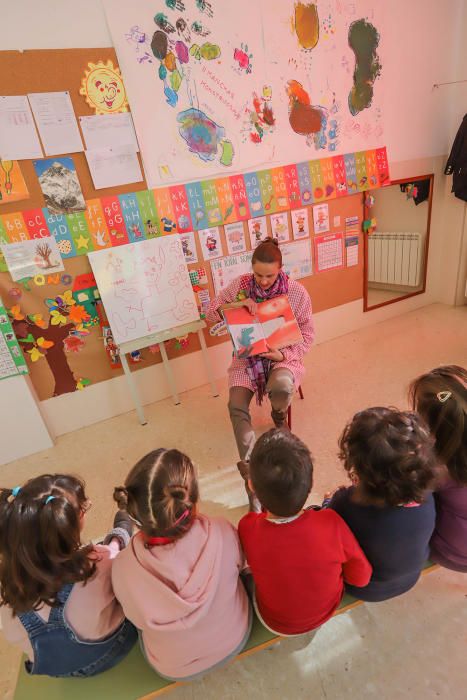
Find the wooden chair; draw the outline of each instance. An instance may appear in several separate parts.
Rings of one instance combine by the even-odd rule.
[[[292,430],[292,404],[290,404],[288,408],[287,417],[287,421],[289,429]],[[298,392],[301,400],[305,399],[304,398],[304,395],[301,386],[298,387]]]

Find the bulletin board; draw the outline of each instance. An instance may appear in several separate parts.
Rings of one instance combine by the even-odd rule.
[[[96,318],[94,324],[81,324],[79,316],[71,307],[79,305],[72,297],[73,287],[75,298],[78,279],[83,284],[91,270],[86,256],[64,259],[66,276],[62,275],[51,284],[47,278],[39,286],[31,282],[27,285],[14,283],[7,272],[0,272],[0,295],[11,314],[13,326],[23,348],[33,384],[41,401],[63,393],[84,389],[89,385],[117,376],[123,372],[114,356],[111,344],[106,342],[104,324]],[[79,91],[81,81],[90,63],[111,61],[118,66],[113,48],[89,49],[40,50],[20,52],[1,52],[2,66],[2,94],[19,95],[31,92],[69,91],[76,117],[94,114]],[[315,313],[362,298],[363,284],[363,240],[359,232],[358,264],[351,267],[323,272],[300,280],[310,294]],[[358,228],[360,232],[363,218],[363,194],[359,193],[328,201],[330,233],[345,233],[345,217],[358,217]],[[85,200],[148,189],[145,181],[115,188],[95,190],[83,152],[72,154]],[[0,214],[4,214],[44,207],[44,199],[31,161],[20,161],[20,167],[31,197],[27,200],[1,205]],[[198,338],[195,334],[166,343],[169,358],[200,350]],[[200,284],[200,292],[207,289],[211,299],[214,293],[209,261],[203,261],[199,237],[195,234],[198,262],[187,265],[191,271],[205,271],[206,284]],[[144,350],[133,358],[130,369],[135,370],[162,362],[157,346]],[[228,341],[228,335],[211,335],[206,328],[205,335],[208,347]],[[312,206],[306,206],[310,235],[309,242],[312,247],[314,236]],[[223,226],[219,226],[223,255],[228,255]],[[251,249],[247,222],[243,222],[247,250]],[[53,325],[52,318],[58,318],[57,313],[65,317],[61,324]],[[267,229],[271,233],[271,220],[267,215]],[[71,337],[70,341],[63,345],[64,337]],[[286,212],[290,227],[290,212]]]

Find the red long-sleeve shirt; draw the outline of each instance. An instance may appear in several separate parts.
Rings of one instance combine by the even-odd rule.
[[[306,510],[297,518],[288,522],[275,522],[267,519],[266,513],[249,513],[241,519],[238,526],[239,536],[255,581],[255,595],[259,613],[266,624],[276,632],[284,634],[300,634],[312,630],[325,622],[332,614],[339,604],[344,591],[344,581],[355,586],[366,586],[370,580],[372,569],[353,534],[342,518],[330,510]]]

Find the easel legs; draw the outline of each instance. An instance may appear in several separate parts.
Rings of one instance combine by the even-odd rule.
[[[163,340],[159,344],[159,345],[168,383],[173,397],[174,403],[176,405],[180,404],[180,399],[178,394],[174,376],[169,362],[165,346]]]
[[[201,347],[202,352],[203,360],[210,385],[211,387],[213,397],[218,397],[219,395],[215,381],[212,373],[208,355],[207,348],[203,332],[202,330],[198,330],[198,335]]]
[[[137,389],[131,371],[130,371],[125,353],[121,352],[120,355],[120,359],[127,381],[129,388],[137,413],[139,421],[141,425],[146,425],[147,423],[145,416],[139,397]]]

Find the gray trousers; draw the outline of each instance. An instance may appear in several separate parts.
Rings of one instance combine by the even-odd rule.
[[[255,435],[252,426],[249,408],[254,392],[244,387],[230,387],[228,408],[240,459],[247,461],[255,443]],[[291,403],[295,389],[294,380],[292,372],[285,368],[279,368],[271,371],[266,388],[272,407],[271,415],[277,428],[286,423],[288,407]]]

